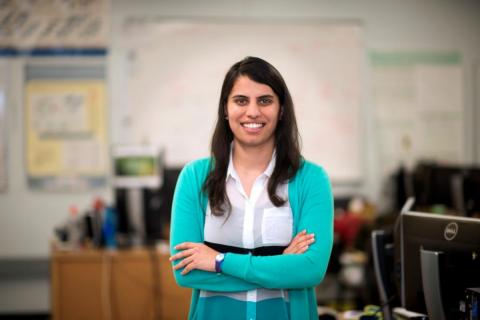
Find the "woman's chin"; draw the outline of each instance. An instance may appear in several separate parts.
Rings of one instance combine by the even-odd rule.
[[[266,139],[261,137],[257,137],[251,138],[253,137],[246,137],[248,138],[240,139],[235,139],[235,142],[245,148],[256,148],[269,146],[273,146],[274,144],[274,140],[272,139]]]

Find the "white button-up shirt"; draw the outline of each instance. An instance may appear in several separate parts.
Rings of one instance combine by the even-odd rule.
[[[288,199],[288,183],[280,184],[277,189],[277,195],[288,201],[281,207],[275,207],[268,196],[267,185],[275,166],[275,151],[265,171],[257,177],[253,185],[249,197],[245,192],[240,179],[234,167],[232,159],[232,149],[226,178],[226,192],[232,206],[230,214],[226,213],[222,216],[215,216],[211,214],[210,206],[207,207],[204,230],[204,239],[208,242],[237,247],[251,249],[264,246],[288,246],[292,239],[293,223],[292,211]],[[259,289],[246,292],[225,293],[201,291],[200,296],[205,297],[221,295],[243,301],[256,302],[267,299],[276,298],[282,298],[288,302],[287,290],[277,290]]]

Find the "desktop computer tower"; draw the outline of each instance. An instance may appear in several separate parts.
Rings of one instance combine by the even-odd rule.
[[[161,239],[162,227],[162,216],[160,210],[161,196],[160,189],[135,188],[115,188],[115,204],[118,215],[118,224],[117,228],[118,236],[118,243],[120,247],[144,245],[153,242],[157,239]]]
[[[164,170],[163,177],[163,183],[161,188],[115,188],[115,203],[118,214],[118,238],[119,246],[124,247],[134,245],[154,244],[157,240],[168,239],[169,235],[168,229],[170,221],[172,203],[174,191],[181,168],[170,168]]]

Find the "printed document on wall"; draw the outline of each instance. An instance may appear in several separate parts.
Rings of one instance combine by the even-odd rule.
[[[374,100],[379,141],[379,148],[383,174],[390,174],[401,165],[411,168],[419,161],[426,160],[454,164],[464,162],[464,124],[463,77],[460,55],[456,53],[433,52],[375,52],[370,55],[373,68],[373,78]]]
[[[68,81],[34,80],[28,82],[26,88],[26,103],[25,116],[27,147],[27,168],[29,185],[33,188],[52,189],[83,189],[87,187],[97,187],[104,186],[107,172],[107,151],[105,117],[105,85],[103,81]]]

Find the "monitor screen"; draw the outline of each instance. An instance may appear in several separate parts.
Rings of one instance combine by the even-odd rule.
[[[444,206],[444,211],[471,217],[473,216],[480,217],[480,167],[458,166],[449,166],[439,165],[432,163],[420,163],[415,170],[413,177],[413,186],[417,207],[422,208],[427,211],[431,210],[432,206],[439,205]],[[404,198],[399,197],[399,201],[404,201]],[[401,181],[405,180],[403,177]]]
[[[113,183],[115,188],[160,188],[163,181],[162,167],[163,163],[162,158],[162,154],[157,147],[150,146],[117,146],[112,149],[113,165]]]
[[[401,215],[400,234],[400,248],[401,278],[401,299],[403,308],[413,311],[427,313],[424,296],[424,291],[422,280],[421,259],[420,255],[421,249],[438,252],[443,256],[440,277],[442,303],[447,319],[458,319],[459,303],[464,296],[465,288],[480,286],[480,219],[415,212],[409,212]]]
[[[480,218],[480,169],[476,168],[478,169],[471,170],[468,176],[463,179],[463,206],[465,215],[473,217]]]

